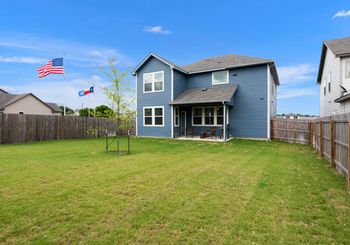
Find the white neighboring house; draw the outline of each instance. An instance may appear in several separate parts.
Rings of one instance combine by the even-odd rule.
[[[0,113],[24,114],[48,115],[61,115],[62,111],[58,105],[54,103],[44,102],[37,97],[33,93],[19,94],[11,94],[1,89],[0,90]]]
[[[320,86],[320,116],[329,116],[335,114],[347,113],[350,112],[350,37],[326,41],[323,44],[321,57],[318,74],[317,82]]]

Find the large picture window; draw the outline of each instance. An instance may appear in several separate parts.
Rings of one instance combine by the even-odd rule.
[[[164,107],[144,107],[144,126],[164,126]]]
[[[222,106],[210,106],[208,107],[194,107],[192,110],[192,125],[195,126],[219,126],[223,125],[223,121],[224,117],[223,108]],[[229,118],[228,113],[228,109],[227,107],[226,116],[226,122],[228,125],[228,120]]]
[[[213,72],[212,75],[212,85],[226,84],[230,81],[228,81],[229,76],[229,72],[225,70],[226,71],[221,71]]]
[[[164,91],[164,72],[162,71],[158,71],[160,72],[144,73],[143,76],[143,80],[144,90],[143,88],[144,93],[155,92],[159,92]]]

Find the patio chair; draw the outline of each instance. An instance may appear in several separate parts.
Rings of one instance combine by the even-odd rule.
[[[215,127],[211,127],[209,133],[208,131],[208,136],[211,138],[217,137],[217,128]]]
[[[190,137],[189,136],[193,138],[194,136],[194,128],[192,127],[187,127],[186,130],[186,137]]]

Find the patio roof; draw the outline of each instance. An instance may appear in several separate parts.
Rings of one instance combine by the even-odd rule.
[[[238,87],[237,85],[216,85],[218,86],[207,88],[198,88],[190,89],[186,90],[177,97],[169,103],[172,105],[196,104],[213,103],[221,103],[225,102],[228,103],[230,102]]]

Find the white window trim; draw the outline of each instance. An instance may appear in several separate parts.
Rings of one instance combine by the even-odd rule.
[[[155,71],[157,72],[153,72],[145,73],[143,75],[143,93],[149,93],[164,92],[164,83],[165,85],[164,78],[164,71]],[[155,87],[155,81],[154,76],[155,78],[155,73],[162,73],[162,77],[163,83],[162,90],[157,90],[156,92]],[[152,76],[152,90],[150,91],[145,91],[145,75],[149,75],[150,73]]]
[[[221,71],[216,71],[212,72],[212,85],[216,85],[227,84],[229,83],[229,72],[227,69],[226,72],[227,74],[226,73],[227,79],[227,81],[222,83],[221,82],[219,83],[214,83],[214,73],[221,72],[225,71],[226,70],[219,70]]]
[[[224,125],[222,124],[217,124],[217,108],[220,107],[224,107],[222,106],[205,106],[203,107],[192,107],[192,126],[199,126],[199,127],[203,126],[208,127],[208,126],[217,127],[221,127]],[[205,124],[205,108],[214,108],[214,124]],[[201,109],[202,111],[201,117],[202,119],[202,124],[194,124],[194,109]],[[226,127],[229,123],[229,110],[227,106],[227,111],[225,114],[223,111],[223,115],[224,117],[226,113]]]
[[[143,107],[143,126],[146,127],[164,127],[164,106],[145,106],[147,107]],[[160,107],[162,110],[162,125],[155,125],[155,109],[159,109]],[[145,122],[145,109],[151,109],[152,111],[152,117],[151,115],[152,121],[152,125],[146,125]]]
[[[350,79],[350,76],[347,76],[348,73],[347,68],[347,64],[350,63],[350,60],[348,59],[346,60],[344,60],[344,78],[346,79]]]
[[[180,117],[180,109],[179,111],[180,108],[179,107],[175,107],[174,109],[175,113],[174,114],[174,127],[179,127]],[[176,123],[176,118],[178,118],[178,123]],[[178,114],[176,112],[177,110]]]

